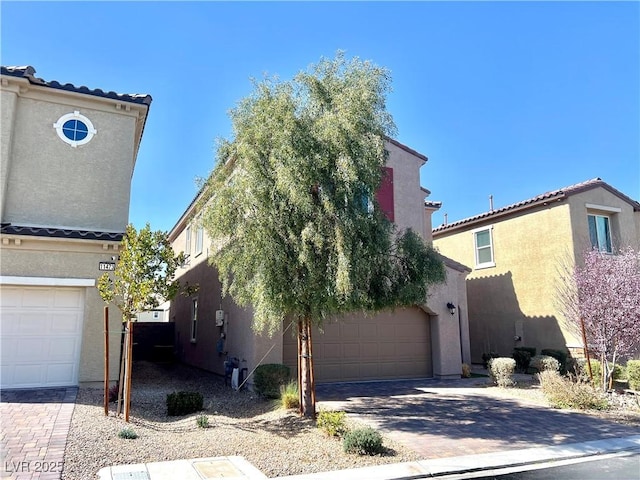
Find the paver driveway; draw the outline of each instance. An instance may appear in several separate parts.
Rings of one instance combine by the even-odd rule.
[[[635,435],[640,434],[640,428],[619,424],[583,414],[544,407],[524,400],[491,396],[486,389],[487,380],[479,378],[445,381],[431,379],[400,381],[318,385],[316,393],[320,408],[345,410],[348,414],[381,431],[391,438],[418,452],[425,459],[476,454],[515,449],[528,448]]]
[[[53,388],[49,389],[1,391],[0,416],[2,422],[1,443],[2,463],[1,479],[29,480],[34,479],[48,480],[59,479],[63,468],[64,451],[78,388]]]

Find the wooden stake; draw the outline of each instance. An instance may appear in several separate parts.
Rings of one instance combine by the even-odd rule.
[[[124,337],[124,341],[121,341],[120,345],[121,345],[119,372],[118,394],[116,415],[118,416],[121,414],[123,401],[124,382],[126,355],[126,323],[122,322],[122,326]]]
[[[104,412],[105,416],[108,416],[109,400],[109,315],[108,306],[104,306],[104,349],[105,353],[104,370]]]
[[[584,352],[587,362],[589,377],[592,384],[593,384],[593,375],[590,361],[590,357],[587,343],[586,332],[583,319],[581,316],[580,319],[582,335],[583,342]]]
[[[298,322],[297,341],[298,356],[297,354],[297,373],[299,396],[299,413],[301,416],[303,412],[302,385],[301,361],[302,355],[302,322],[299,318]]]
[[[127,349],[127,367],[125,377],[126,386],[125,393],[125,421],[129,423],[129,421],[131,390],[132,363],[133,333],[133,322],[129,321],[128,324],[128,338]]]

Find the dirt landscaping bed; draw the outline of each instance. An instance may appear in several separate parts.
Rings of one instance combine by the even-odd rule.
[[[224,385],[223,379],[215,375],[181,365],[160,366],[140,361],[134,368],[132,384],[132,398],[130,424],[115,416],[115,404],[111,404],[109,417],[103,414],[103,389],[80,387],[65,451],[63,480],[84,480],[97,479],[97,472],[105,466],[205,457],[240,455],[269,477],[326,471],[416,460],[417,454],[385,438],[386,454],[377,456],[361,456],[343,453],[341,441],[326,436],[309,420],[300,418],[296,413],[284,410],[248,391],[237,392]],[[205,410],[197,414],[179,417],[167,417],[166,412],[166,395],[175,391],[197,391],[203,394]],[[135,439],[121,439],[117,434],[125,427],[131,427],[139,437]],[[205,429],[197,427],[196,418],[203,414],[208,416],[210,427]]]

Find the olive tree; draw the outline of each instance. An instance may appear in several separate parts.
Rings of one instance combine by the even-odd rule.
[[[287,81],[269,78],[254,83],[254,91],[230,111],[234,138],[220,141],[217,151],[217,164],[202,190],[200,208],[203,224],[212,242],[210,261],[218,270],[225,294],[229,293],[238,304],[254,308],[254,330],[273,333],[282,327],[285,317],[298,324],[300,398],[301,414],[315,416],[310,336],[311,326],[321,326],[327,316],[357,311],[371,311],[425,303],[429,284],[444,280],[444,267],[437,253],[410,229],[399,233],[378,207],[374,194],[380,185],[387,157],[384,142],[396,129],[386,107],[386,95],[391,85],[388,70],[356,58],[348,60],[339,52],[334,60],[324,59]]]

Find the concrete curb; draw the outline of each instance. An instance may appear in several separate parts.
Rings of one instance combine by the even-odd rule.
[[[361,468],[311,474],[280,477],[277,480],[411,480],[487,470],[536,464],[546,462],[572,459],[636,449],[640,450],[640,434],[628,437],[600,440],[554,446],[454,457]]]

